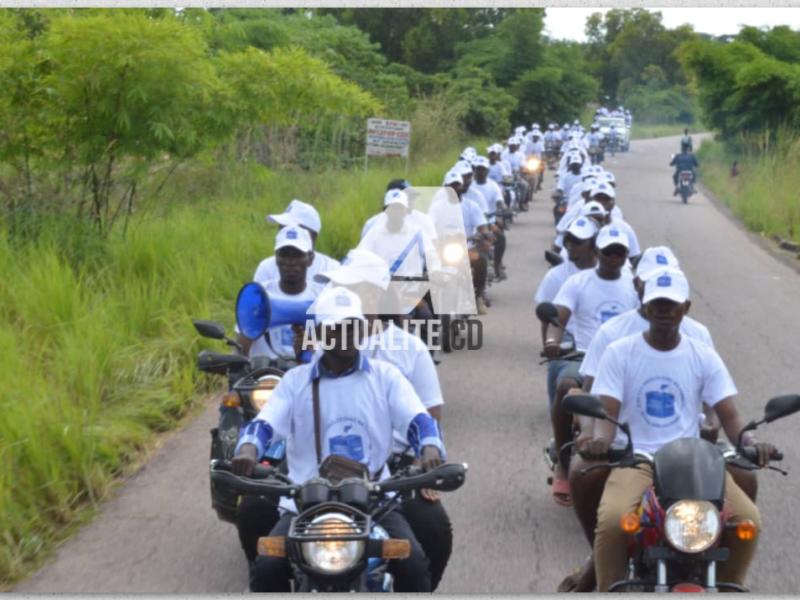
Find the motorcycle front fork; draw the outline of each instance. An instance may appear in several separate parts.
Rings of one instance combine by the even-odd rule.
[[[667,581],[667,565],[665,560],[661,559],[657,561],[657,580],[653,591],[656,593],[665,593],[669,592],[669,587]],[[707,564],[706,583],[706,592],[717,592],[716,569],[716,562],[712,561]],[[634,578],[633,574],[629,573],[629,578]],[[630,569],[633,569],[632,564]]]

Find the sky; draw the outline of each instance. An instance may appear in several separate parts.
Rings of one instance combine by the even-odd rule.
[[[686,23],[692,24],[695,31],[717,35],[738,33],[741,25],[763,26],[788,25],[794,29],[800,29],[800,8],[739,8],[727,7],[697,8],[669,7],[667,8],[647,9],[653,11],[657,10],[662,13],[664,25],[670,29]],[[594,12],[605,12],[608,8],[559,8],[547,7],[546,12],[545,28],[551,38],[585,41],[584,28],[586,18]]]

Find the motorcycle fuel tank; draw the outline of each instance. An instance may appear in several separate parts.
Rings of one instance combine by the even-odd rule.
[[[716,446],[702,439],[686,438],[673,441],[665,445],[655,454],[653,463],[655,491],[662,505],[665,509],[677,500],[685,499],[710,501],[720,507],[723,501],[726,472],[726,464],[723,456]]]

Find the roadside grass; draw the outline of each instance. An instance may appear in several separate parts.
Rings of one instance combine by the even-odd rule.
[[[81,223],[63,216],[34,222],[35,237],[22,238],[0,224],[0,385],[0,588],[6,588],[27,574],[94,509],[120,474],[146,451],[154,433],[169,430],[201,401],[215,383],[194,371],[194,356],[205,345],[191,326],[191,318],[211,318],[233,327],[233,304],[240,285],[249,280],[259,261],[272,253],[275,230],[263,220],[269,212],[282,212],[292,197],[310,201],[321,210],[323,226],[318,249],[339,258],[357,243],[363,221],[380,209],[387,181],[404,175],[404,163],[397,160],[373,161],[369,171],[272,172],[260,166],[199,160],[178,170],[162,195],[170,201],[151,205],[134,219],[127,234],[100,240]],[[461,149],[451,137],[449,151],[418,159],[407,175],[417,185],[440,185],[443,173],[453,164]]]
[[[748,145],[749,150],[734,152],[728,149],[719,141],[704,141],[698,153],[701,180],[716,196],[729,205],[736,216],[752,231],[766,235],[777,235],[787,240],[800,244],[800,204],[797,197],[797,191],[800,187],[800,171],[794,167],[800,163],[800,137],[783,131],[774,143],[757,146]],[[739,176],[731,177],[730,172],[734,159],[739,161]]]

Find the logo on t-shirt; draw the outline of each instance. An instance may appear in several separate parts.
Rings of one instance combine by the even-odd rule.
[[[369,449],[364,447],[370,442],[365,426],[355,418],[341,417],[328,426],[326,433],[329,445],[329,453],[346,457],[365,464]]]
[[[656,254],[656,263],[660,265],[667,265],[668,261],[666,256],[662,254],[658,254],[657,256]]]
[[[658,428],[668,428],[679,421],[681,411],[685,408],[684,395],[679,386],[672,380],[666,377],[655,377],[645,382],[637,395],[637,406],[642,417],[649,425]]]
[[[623,312],[623,307],[618,301],[606,301],[599,305],[596,310],[596,317],[601,324]]]

